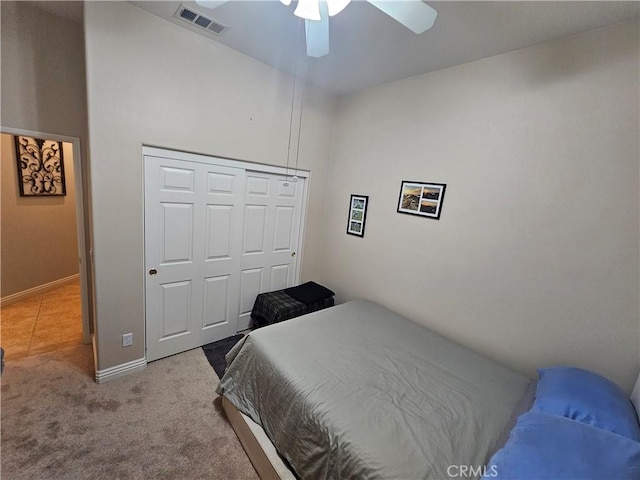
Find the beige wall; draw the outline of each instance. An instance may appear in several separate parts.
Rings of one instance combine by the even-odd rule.
[[[321,280],[337,292],[340,301],[361,297],[376,300],[409,317],[533,376],[536,368],[553,364],[571,364],[600,371],[629,389],[639,370],[639,151],[639,43],[637,23],[628,23],[374,88],[341,100],[337,116],[328,196]],[[448,184],[440,221],[395,213],[401,180],[442,182]],[[365,238],[345,235],[349,194],[370,195]]]
[[[13,135],[1,134],[1,235],[0,252],[2,279],[1,290],[4,297],[52,282],[78,273],[78,256],[76,230],[75,178],[74,177],[72,144],[63,143],[63,153],[66,183],[66,196],[45,197],[21,197],[19,193],[16,156]]]
[[[1,79],[1,120],[3,126],[75,137],[80,137],[83,144],[86,136],[86,102],[83,25],[53,15],[32,6],[27,2],[1,1],[0,5],[1,11],[1,56],[2,60]]]
[[[124,2],[87,2],[85,6],[85,28],[92,183],[93,225],[96,297],[98,370],[102,370],[144,357],[143,339],[145,331],[144,300],[143,176],[142,145],[151,145],[282,166],[286,163],[292,82],[292,78],[248,57],[158,18]],[[319,91],[308,88],[306,96],[299,167],[312,171],[311,188],[302,275],[304,279],[316,277],[319,265],[314,255],[319,250],[333,115],[335,99]],[[125,349],[121,348],[122,334],[133,331],[134,345]]]

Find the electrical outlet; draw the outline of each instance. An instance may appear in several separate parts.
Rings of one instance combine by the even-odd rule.
[[[126,333],[128,334],[123,334],[122,339],[122,347],[124,347],[131,346],[133,342],[133,334],[131,333]]]

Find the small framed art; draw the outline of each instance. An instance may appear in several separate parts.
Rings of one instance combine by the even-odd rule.
[[[402,181],[399,198],[397,212],[437,219],[439,219],[442,207],[446,184]]]
[[[368,196],[358,195],[351,195],[347,228],[347,234],[363,237],[365,228],[366,217],[366,213],[368,205]]]

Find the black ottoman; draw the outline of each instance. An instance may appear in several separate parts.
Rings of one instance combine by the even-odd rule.
[[[290,319],[309,313],[333,306],[335,304],[334,297],[334,292],[314,282],[308,282],[299,286],[271,292],[259,294],[254,304],[251,315],[253,322],[253,327],[256,328]]]

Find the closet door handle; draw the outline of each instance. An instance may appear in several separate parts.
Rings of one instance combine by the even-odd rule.
[[[153,275],[152,276],[157,274],[157,270],[156,269],[152,269],[149,271],[149,275]]]

